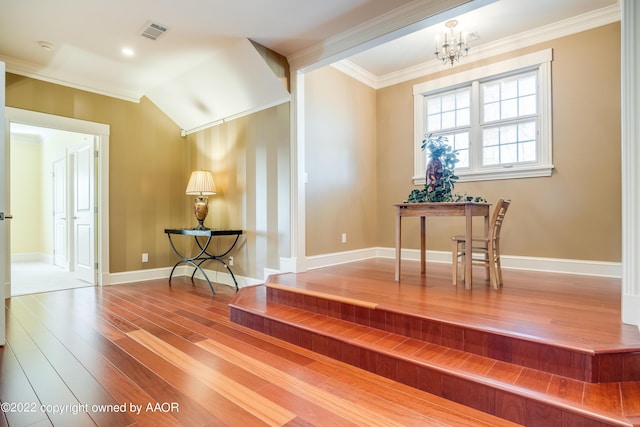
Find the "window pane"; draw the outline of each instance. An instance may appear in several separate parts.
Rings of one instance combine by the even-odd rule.
[[[469,132],[461,132],[453,135],[449,135],[448,138],[449,143],[452,147],[457,153],[457,157],[459,161],[456,165],[456,168],[465,168],[469,167]]]
[[[535,141],[536,133],[536,122],[525,122],[527,123],[522,123],[518,125],[518,140],[522,142],[525,141]]]
[[[455,135],[454,140],[453,148],[456,150],[466,149],[469,148],[469,133],[460,133]]]
[[[498,128],[488,128],[483,131],[483,146],[487,147],[488,146],[498,145],[499,143],[499,132]]]
[[[516,98],[518,94],[518,88],[517,81],[507,81],[502,84],[500,97],[502,100]]]
[[[440,122],[440,115],[431,115],[429,116],[428,117],[427,127],[429,131],[430,132],[437,131],[441,129]]]
[[[499,126],[485,127],[482,134],[483,142],[483,165],[486,166],[504,164],[511,164],[521,162],[535,162],[537,159],[537,122],[534,120],[515,124]]]
[[[456,120],[456,125],[457,127],[464,126],[468,126],[470,123],[470,110],[469,108],[465,108],[457,111]]]
[[[429,114],[439,113],[441,110],[440,102],[440,98],[438,97],[434,97],[436,98],[428,98],[427,101],[427,110]]]
[[[470,88],[464,88],[446,93],[427,97],[426,103],[427,133],[431,133],[447,129],[453,129],[470,126],[471,121],[470,98]]]
[[[521,78],[518,82],[518,88],[519,96],[531,95],[536,93],[536,79],[535,74],[524,78]]]
[[[441,133],[432,135],[435,137],[441,136],[447,139],[446,143],[457,153],[457,157],[460,161],[456,163],[456,168],[467,168],[470,166],[469,161],[469,135],[469,131],[462,131],[464,132],[450,133]]]
[[[455,126],[455,115],[456,117],[455,111],[450,111],[452,112],[443,113],[442,116],[442,127],[443,129],[454,128]]]
[[[537,79],[535,73],[529,73],[525,75],[512,77],[495,82],[482,83],[482,90],[483,98],[481,101],[484,107],[484,115],[483,119],[484,123],[492,121],[511,119],[523,116],[537,114]],[[493,104],[499,101],[499,107]]]
[[[484,109],[484,121],[487,122],[495,121],[500,119],[500,112],[499,103],[495,103],[485,104]]]
[[[456,168],[468,168],[469,166],[469,150],[458,150],[458,157],[459,161],[456,165]]]
[[[518,116],[517,106],[518,108],[517,99],[506,100],[501,102],[501,119],[513,118]]]
[[[518,153],[519,161],[524,162],[532,162],[536,161],[536,146],[535,141],[530,141],[532,142],[528,142],[520,144],[518,148],[519,152]]]
[[[442,97],[442,111],[448,111],[455,110],[455,98],[456,100],[455,94],[450,94]]]
[[[520,116],[536,114],[536,95],[528,95],[530,96],[521,97],[519,100],[519,114]]]
[[[495,165],[499,164],[499,149],[498,145],[493,147],[485,148],[483,151],[483,164],[486,165]]]
[[[515,163],[518,161],[517,152],[517,144],[509,144],[507,145],[501,145],[500,150],[500,163],[503,164]]]
[[[470,91],[466,90],[462,92],[458,92],[456,96],[456,108],[460,109],[462,108],[466,108],[470,106]]]
[[[518,138],[517,130],[517,126],[505,126],[500,128],[500,144],[512,143],[517,142],[517,136]]]
[[[497,84],[487,84],[483,86],[484,97],[483,95],[483,98],[485,103],[490,103],[498,101],[500,96],[499,85]]]

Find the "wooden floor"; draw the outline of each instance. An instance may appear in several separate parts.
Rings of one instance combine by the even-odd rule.
[[[96,288],[84,288],[15,297],[6,301],[7,344],[0,349],[0,397],[2,412],[0,426],[176,426],[226,425],[231,426],[345,426],[349,425],[382,426],[487,426],[514,425],[503,420],[452,402],[231,323],[228,304],[236,291],[220,285],[214,297],[204,282],[194,287],[185,279],[175,278],[171,288],[165,280]],[[369,274],[374,278],[381,273],[375,268],[369,273],[356,267],[358,276]],[[332,280],[348,281],[338,273]],[[615,307],[606,305],[603,310],[615,312]],[[609,320],[604,328],[608,331],[613,322]],[[429,300],[428,285],[424,297]]]
[[[419,274],[419,262],[404,261],[400,284],[394,281],[394,260],[379,258],[360,262],[355,262],[307,272],[303,274],[283,274],[272,279],[277,283],[375,303],[380,307],[407,313],[426,314],[431,318],[487,329],[493,329],[507,334],[544,342],[551,342],[583,350],[605,351],[620,348],[633,348],[640,352],[640,335],[638,328],[621,322],[621,280],[613,278],[507,270],[503,271],[505,286],[499,291],[492,290],[485,278],[482,268],[475,269],[472,290],[465,290],[463,283],[452,286],[450,264],[428,263],[426,275]]]
[[[393,259],[373,259],[303,273],[272,276],[266,286],[242,289],[231,303],[231,319],[238,323],[416,388],[525,425],[536,426],[640,426],[640,334],[637,327],[620,323],[621,284],[619,279],[504,270],[505,287],[497,292],[486,285],[481,268],[475,273],[472,290],[465,290],[461,283],[452,287],[450,265],[429,263],[426,275],[420,275],[418,263],[404,262],[401,283],[394,282]]]

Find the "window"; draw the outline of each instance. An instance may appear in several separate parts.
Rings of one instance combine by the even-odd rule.
[[[427,155],[420,148],[425,137],[430,134],[447,137],[449,143],[458,153],[456,172],[460,181],[519,178],[524,177],[549,176],[553,168],[551,160],[551,115],[550,72],[551,50],[546,50],[414,86],[415,114],[415,139],[414,184],[423,184]]]

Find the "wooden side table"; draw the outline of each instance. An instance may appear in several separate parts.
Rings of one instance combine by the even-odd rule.
[[[471,254],[473,230],[472,229],[472,216],[480,216],[484,217],[484,235],[488,235],[489,223],[489,210],[490,204],[486,203],[468,202],[430,202],[426,203],[409,203],[395,204],[396,213],[395,238],[396,253],[395,266],[395,281],[400,282],[401,254],[401,221],[403,217],[420,217],[420,252],[421,274],[425,274],[426,268],[426,227],[425,218],[428,216],[461,216],[465,217],[465,234],[466,238],[465,251],[465,289],[471,289],[472,279],[472,258]]]

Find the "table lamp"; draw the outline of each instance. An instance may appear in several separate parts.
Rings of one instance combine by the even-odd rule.
[[[208,195],[212,195],[216,194],[216,191],[212,175],[210,171],[201,170],[192,172],[186,189],[186,195],[196,195],[194,206],[194,212],[195,216],[198,221],[198,226],[193,229],[208,230],[203,223],[207,216],[208,212]]]

